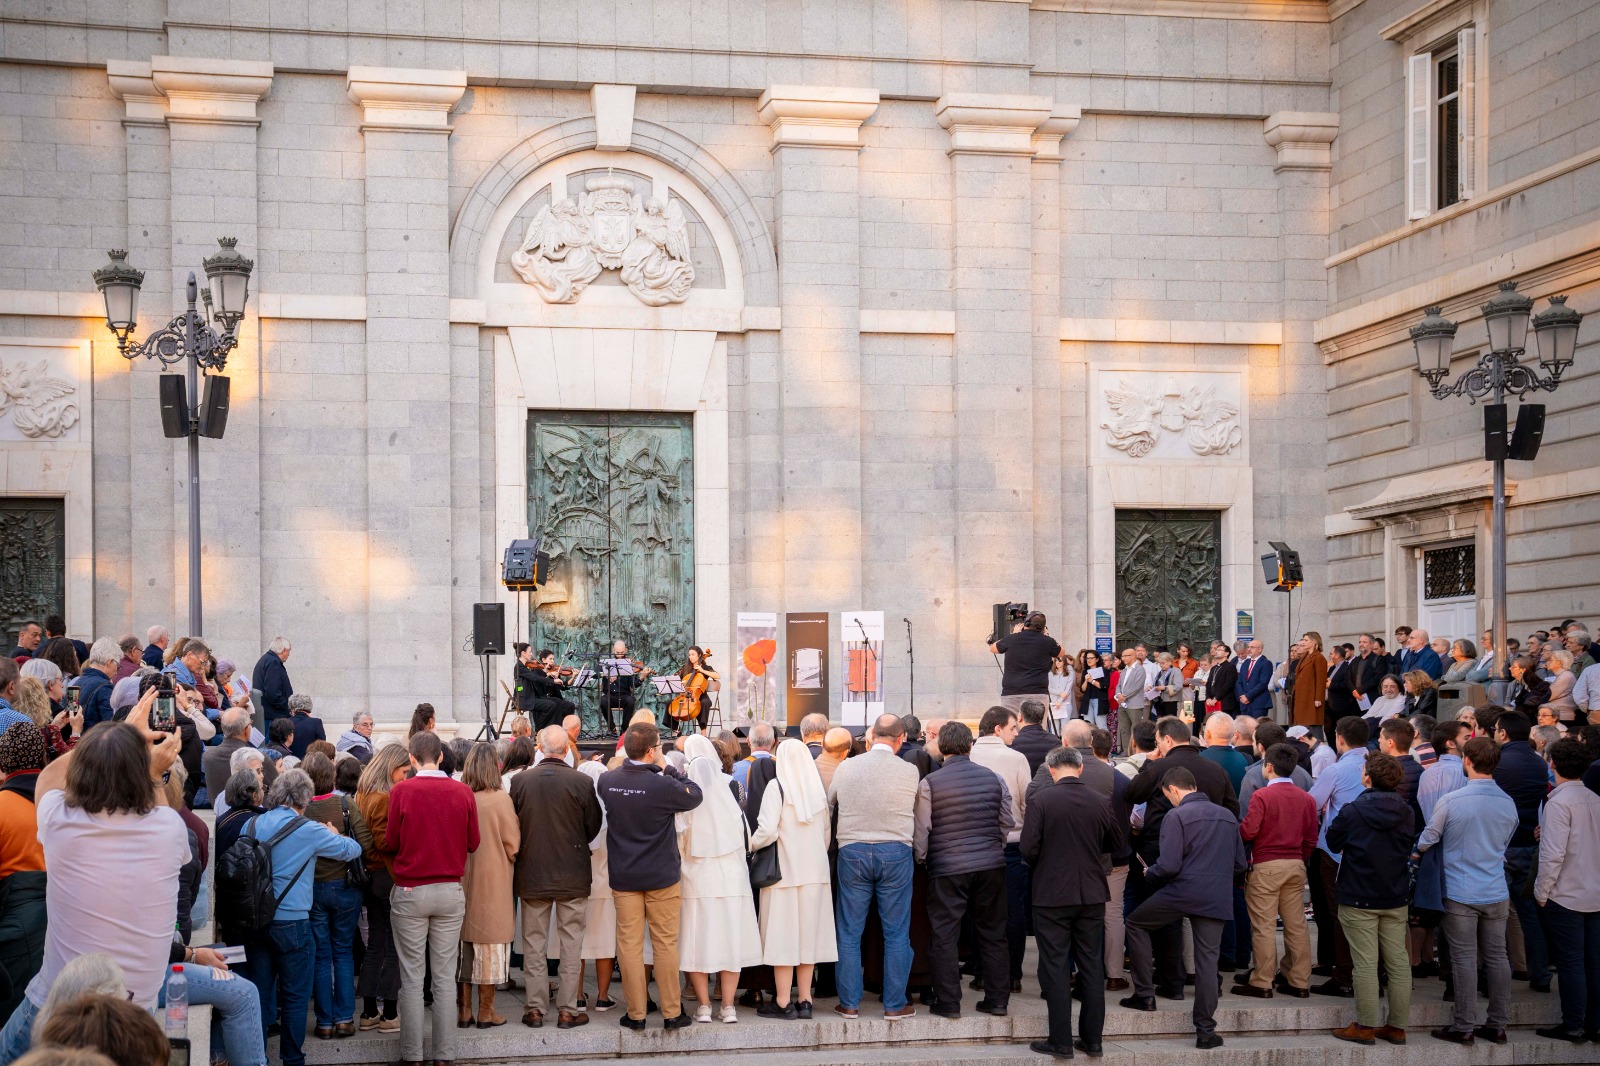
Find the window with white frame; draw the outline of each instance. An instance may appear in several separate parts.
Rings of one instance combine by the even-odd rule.
[[[1477,164],[1477,28],[1469,24],[1409,57],[1407,71],[1407,116],[1406,143],[1408,219],[1418,219],[1473,196]]]

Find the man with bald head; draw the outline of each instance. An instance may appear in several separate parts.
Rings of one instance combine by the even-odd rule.
[[[566,715],[560,726],[568,736],[570,743],[570,751],[576,757],[577,747],[580,737],[582,722],[580,717],[576,714]]]
[[[849,757],[854,740],[849,730],[843,727],[831,727],[824,735],[822,742],[822,754],[815,760],[825,790],[829,788],[836,768]]]
[[[1430,645],[1430,636],[1426,630],[1418,628],[1411,631],[1406,644],[1400,655],[1400,674],[1414,670],[1423,670],[1436,682],[1444,672],[1443,664],[1439,656]]]
[[[1072,719],[1063,724],[1062,746],[1078,749],[1082,757],[1080,780],[1095,792],[1109,800],[1113,796],[1115,770],[1109,765],[1096,758],[1093,749],[1094,727],[1087,721],[1080,719]],[[1039,790],[1055,783],[1047,765],[1042,765],[1027,786],[1026,799],[1030,803]]]
[[[566,1029],[587,1024],[589,1016],[577,1008],[582,969],[581,952],[587,901],[591,891],[590,841],[600,832],[602,813],[591,779],[568,765],[569,735],[562,727],[551,725],[539,730],[537,740],[541,761],[512,778],[510,793],[518,817],[521,841],[513,885],[522,903],[524,950],[526,959],[542,960],[553,955],[560,959],[560,982],[556,1000],[558,1028]],[[541,972],[526,982],[526,1007],[522,1020],[530,1028],[542,1028],[549,1005],[549,985]],[[554,911],[555,951],[546,953]]]
[[[884,938],[882,1001],[886,1019],[913,1017],[915,1009],[905,997],[912,959],[910,937],[915,815],[920,778],[917,767],[896,755],[905,739],[905,726],[899,717],[886,713],[875,720],[867,735],[868,752],[843,762],[834,769],[827,799],[837,818],[837,989],[839,1001],[834,1012],[845,1018],[857,1018],[863,990],[861,939],[871,903],[876,900]]]
[[[1233,747],[1234,719],[1225,712],[1217,711],[1206,717],[1204,725],[1202,756],[1220,766],[1227,774],[1237,794],[1249,764],[1245,756]]]

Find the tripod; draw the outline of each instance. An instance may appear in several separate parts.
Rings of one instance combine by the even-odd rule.
[[[475,738],[476,741],[497,741],[499,733],[492,721],[492,675],[491,652],[478,655],[482,663],[483,679],[482,708],[483,723]]]

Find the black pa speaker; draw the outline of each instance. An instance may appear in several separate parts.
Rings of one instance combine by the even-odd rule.
[[[1507,431],[1507,404],[1491,404],[1484,407],[1484,434],[1485,460],[1490,461],[1504,460],[1509,457]]]
[[[1278,590],[1289,590],[1301,586],[1304,581],[1303,567],[1298,552],[1292,549],[1285,542],[1270,541],[1268,545],[1274,549],[1275,554],[1262,556],[1263,571],[1268,583]]]
[[[538,539],[514,540],[506,550],[503,559],[502,584],[508,589],[515,591],[534,591],[546,582],[549,559],[547,554],[539,550],[540,543]]]
[[[182,438],[189,436],[189,410],[184,376],[177,374],[161,374],[159,381],[159,398],[164,436],[171,438]]]
[[[1521,461],[1532,461],[1536,456],[1540,447],[1545,420],[1545,406],[1541,404],[1525,404],[1520,405],[1508,451],[1508,458]]]
[[[208,376],[205,381],[204,396],[199,417],[199,435],[209,438],[219,439],[223,437],[228,417],[230,386],[229,378],[225,376]]]
[[[505,653],[505,604],[497,603],[476,603],[473,607],[473,654],[478,655],[499,655]]]

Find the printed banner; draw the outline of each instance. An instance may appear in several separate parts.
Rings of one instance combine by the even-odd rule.
[[[828,630],[829,616],[825,611],[785,614],[785,641],[787,657],[787,672],[785,725],[796,726],[805,715],[813,713],[829,714]]]
[[[864,727],[884,711],[882,656],[884,639],[884,614],[880,611],[841,612],[839,619],[839,631],[842,661],[839,720],[844,726]]]
[[[1248,640],[1254,638],[1253,619],[1253,611],[1239,610],[1236,613],[1236,639]]]
[[[781,719],[778,679],[782,664],[778,661],[778,633],[777,614],[772,612],[739,612],[736,617],[736,649],[738,653],[734,676],[735,690],[735,706],[730,719],[735,726],[746,728],[755,721],[765,721],[776,725]]]

